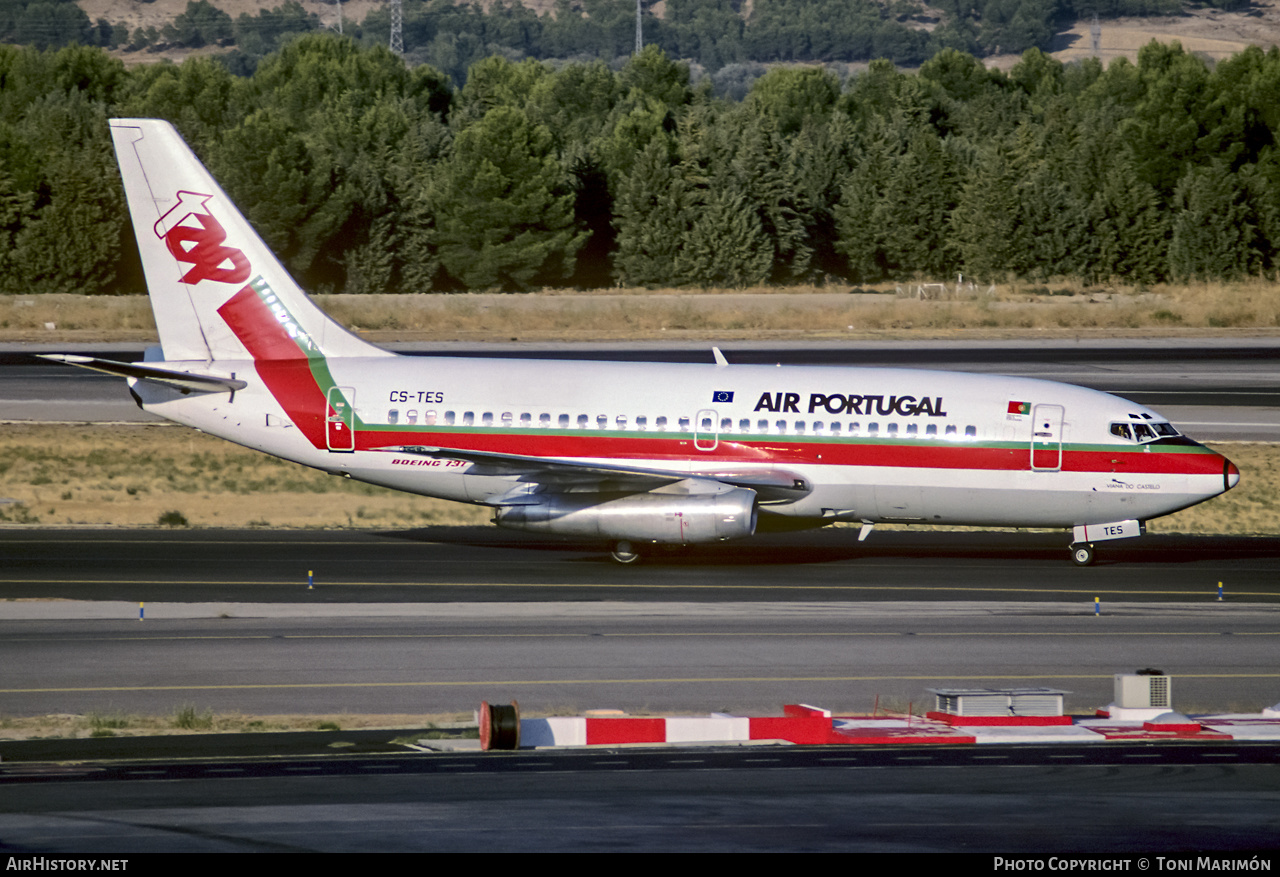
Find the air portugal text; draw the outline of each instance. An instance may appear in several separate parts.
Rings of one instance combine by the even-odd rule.
[[[943,406],[943,397],[923,397],[890,395],[828,394],[814,393],[809,395],[808,414],[822,411],[831,414],[881,415],[945,417],[947,413]],[[764,392],[753,410],[780,413],[798,413],[801,394],[785,392]]]

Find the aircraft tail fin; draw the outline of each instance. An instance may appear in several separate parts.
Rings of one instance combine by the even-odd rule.
[[[168,121],[149,119],[112,119],[110,127],[165,360],[272,359],[393,355],[357,338],[325,314],[304,293]]]

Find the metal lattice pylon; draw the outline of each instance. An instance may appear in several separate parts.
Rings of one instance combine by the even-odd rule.
[[[402,30],[402,0],[390,0],[391,6],[390,50],[398,56],[402,56],[404,52]]]

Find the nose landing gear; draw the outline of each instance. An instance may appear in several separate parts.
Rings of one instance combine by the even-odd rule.
[[[1096,553],[1093,545],[1089,543],[1073,543],[1070,547],[1071,557],[1074,564],[1078,566],[1089,566],[1094,562]]]

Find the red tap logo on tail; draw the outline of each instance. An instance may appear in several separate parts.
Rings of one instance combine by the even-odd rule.
[[[223,245],[227,233],[205,206],[212,195],[181,191],[177,193],[178,203],[162,216],[154,227],[156,235],[164,241],[175,259],[192,266],[181,278],[182,282],[195,284],[203,280],[211,280],[224,283],[243,283],[250,276],[251,266],[248,259],[241,250]]]

